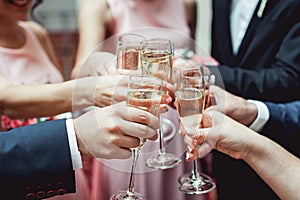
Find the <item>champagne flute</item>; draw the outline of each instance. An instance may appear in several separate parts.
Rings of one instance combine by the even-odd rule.
[[[160,38],[155,38],[147,40],[141,42],[143,48],[141,56],[142,64],[142,70],[143,74],[147,74],[161,79],[165,81],[170,81],[171,77],[172,70],[171,70],[173,63],[174,49],[172,41],[168,39]]]
[[[140,75],[141,73],[141,52],[143,48],[141,44],[142,40],[143,41],[147,39],[141,35],[132,33],[127,33],[119,36],[118,40],[116,53],[117,57],[117,69],[136,70],[140,70]]]
[[[203,75],[201,72],[200,67],[193,68],[187,68],[177,71],[177,79],[175,85],[176,94],[175,92],[176,99],[175,101],[181,123],[184,129],[197,129],[200,125],[202,118],[202,114],[204,110],[205,102],[205,80]],[[181,175],[178,180],[180,184],[179,190],[188,194],[202,194],[207,193],[213,190],[216,186],[215,184],[209,176],[199,172],[197,168],[197,161],[194,159],[192,172]]]
[[[169,39],[159,38],[152,38],[154,39],[147,40],[142,42],[143,49],[141,54],[142,66],[142,70],[143,74],[154,76],[162,80],[167,81],[171,81],[171,76],[173,60],[174,51],[173,44]],[[146,166],[150,168],[159,169],[165,169],[172,168],[176,166],[181,163],[181,159],[175,155],[167,152],[166,151],[164,139],[163,124],[167,119],[163,119],[163,113],[166,113],[168,110],[166,105],[165,108],[160,115],[160,127],[158,131],[159,135],[159,152],[149,157],[146,161]]]
[[[127,99],[127,106],[138,108],[149,112],[157,116],[160,108],[161,97],[162,91],[162,81],[154,77],[139,75],[130,75],[130,81],[128,86]],[[135,170],[140,151],[142,147],[147,140],[143,138],[140,138],[140,146],[136,148],[132,148],[132,163],[129,183],[127,191],[120,191],[115,194],[111,196],[110,200],[143,200],[146,198],[141,194],[134,191]]]

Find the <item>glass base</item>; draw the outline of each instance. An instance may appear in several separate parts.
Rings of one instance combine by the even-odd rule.
[[[167,169],[176,167],[180,162],[181,164],[181,159],[176,156],[172,154],[166,153],[162,153],[164,154],[157,154],[152,156],[148,158],[147,159],[145,163],[147,167],[155,169]]]
[[[120,191],[110,197],[110,200],[146,200],[146,199],[142,194],[135,192],[134,193],[126,191]]]
[[[201,173],[198,177],[192,178],[191,174],[189,173],[190,174],[186,174],[180,177],[178,180],[180,183],[179,190],[188,194],[201,194],[208,193],[215,189],[216,185],[211,178],[206,175]]]

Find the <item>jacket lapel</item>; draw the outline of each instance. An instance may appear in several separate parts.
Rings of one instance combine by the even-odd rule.
[[[217,19],[216,20],[218,23],[213,22],[214,26],[213,27],[214,30],[212,30],[213,38],[213,43],[215,39],[216,41],[217,39],[216,44],[218,44],[217,48],[220,50],[221,54],[220,53],[221,59],[223,64],[229,64],[232,62],[233,56],[231,37],[229,25],[229,20],[230,8],[231,0],[214,0],[213,5],[213,19]]]
[[[266,16],[275,5],[278,1],[279,0],[268,0],[267,4],[265,8],[262,16],[260,18],[257,13],[262,2],[262,1],[259,2],[251,20],[247,30],[245,34],[244,38],[241,43],[239,50],[237,54],[232,61],[232,65],[235,66],[242,66],[247,58],[248,56],[248,52],[252,52],[252,46],[255,46],[255,35],[257,32],[257,27],[259,27],[259,24],[266,20]]]

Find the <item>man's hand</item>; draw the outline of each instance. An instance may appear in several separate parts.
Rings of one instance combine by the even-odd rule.
[[[208,110],[216,110],[225,114],[231,118],[247,126],[248,126],[256,119],[258,111],[256,106],[255,104],[244,99],[240,97],[234,95],[224,90],[217,86],[212,85],[209,90],[209,94],[211,98],[211,104],[208,108]]]
[[[125,102],[121,102],[104,108],[97,108],[88,112],[74,120],[74,123],[76,135],[80,152],[84,155],[98,158],[113,159],[123,159],[131,157],[131,152],[130,148],[138,147],[140,143],[140,138],[152,139],[153,140],[157,138],[157,130],[159,127],[159,119],[150,113],[137,108],[127,107]]]

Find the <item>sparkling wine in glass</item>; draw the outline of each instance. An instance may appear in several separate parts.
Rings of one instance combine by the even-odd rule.
[[[170,81],[171,75],[172,70],[171,70],[173,63],[174,50],[172,41],[162,38],[154,38],[152,39],[143,41],[142,43],[143,49],[141,56],[143,74],[147,74],[161,79],[165,81]]]
[[[173,43],[169,39],[159,38],[154,38],[152,39],[143,41],[142,43],[143,49],[141,55],[142,66],[142,70],[143,74],[151,75],[165,81],[171,81],[171,76],[173,61],[174,52]],[[176,166],[181,163],[181,159],[177,156],[173,154],[166,152],[165,144],[164,139],[163,124],[167,119],[163,119],[163,114],[168,111],[166,104],[165,108],[160,115],[160,121],[161,125],[158,131],[159,135],[159,152],[149,157],[146,161],[146,166],[150,168],[159,169],[165,169],[172,168]]]
[[[143,48],[141,44],[142,40],[143,41],[147,39],[141,35],[136,34],[132,33],[126,33],[128,34],[123,34],[119,36],[117,46],[117,53],[116,51],[117,59],[117,69],[136,70],[140,70],[141,72],[141,52]]]
[[[130,75],[130,81],[128,86],[127,101],[127,106],[129,106],[144,110],[158,116],[160,106],[162,90],[162,81],[154,77],[145,76],[141,75]],[[136,165],[139,155],[141,148],[145,144],[146,140],[145,138],[140,138],[140,146],[132,149],[132,163],[130,176],[128,188],[127,190],[120,191],[113,195],[110,199],[113,200],[144,200],[145,198],[141,193],[135,192],[134,188],[135,172]]]
[[[195,130],[199,128],[202,118],[202,114],[204,110],[206,97],[205,92],[205,81],[202,73],[199,67],[193,68],[186,68],[177,71],[177,79],[175,85],[176,94],[175,92],[176,99],[175,101],[179,116],[183,129],[190,129]],[[213,190],[216,186],[215,184],[209,176],[203,173],[200,173],[197,168],[197,162],[195,159],[193,162],[193,168],[191,172],[182,175],[178,178],[179,184],[180,182],[179,190],[188,194],[202,194],[207,193]]]

